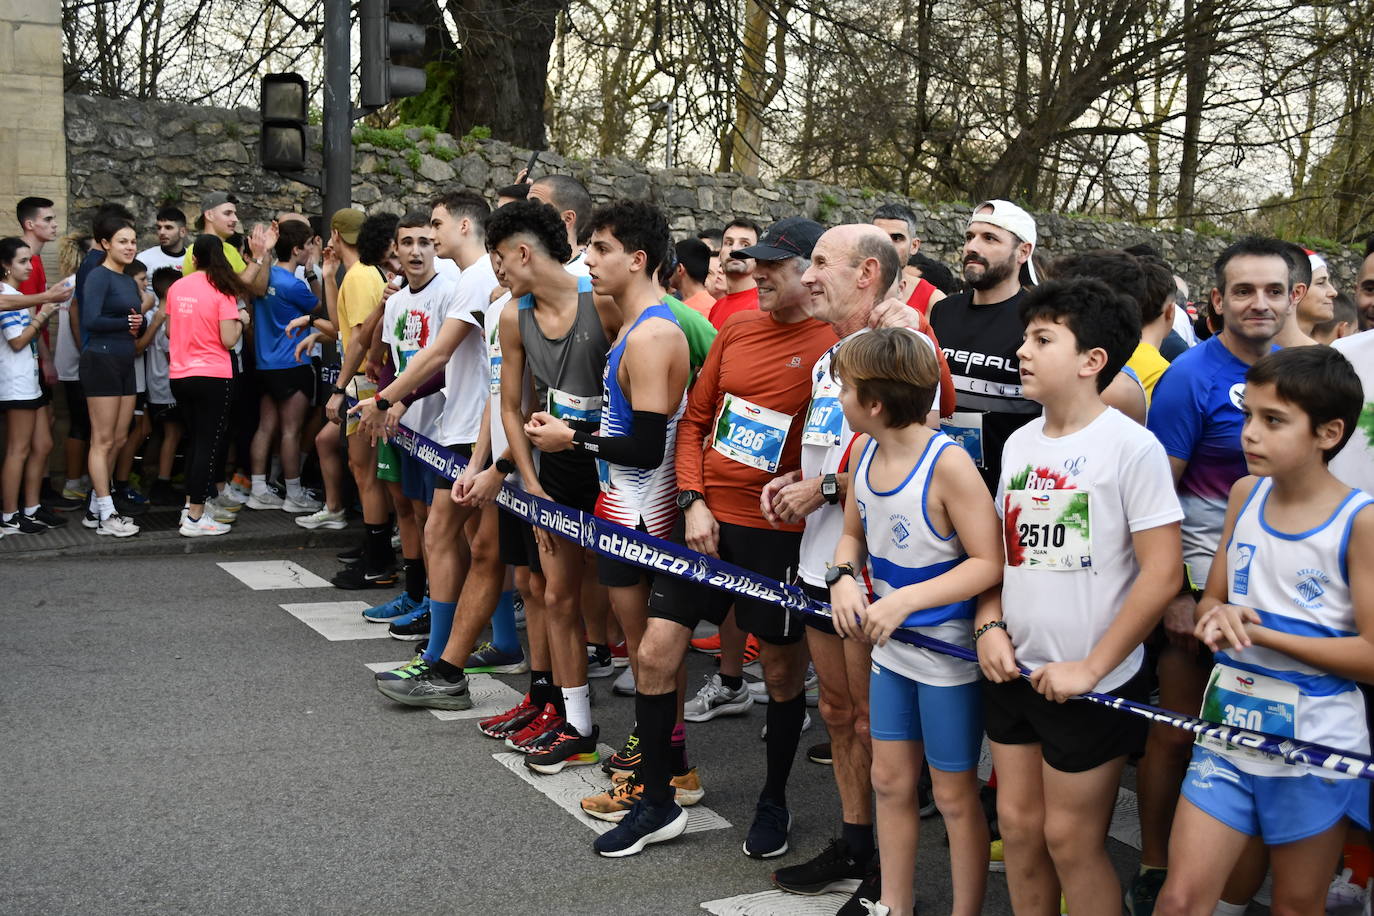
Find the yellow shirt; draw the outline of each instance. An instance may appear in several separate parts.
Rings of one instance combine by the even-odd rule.
[[[338,330],[342,355],[346,354],[353,328],[363,323],[381,301],[385,285],[384,278],[376,267],[357,262],[346,272],[338,293],[337,310],[340,326]]]
[[[225,240],[224,245],[225,256],[234,272],[239,273],[245,270],[246,265],[239,251]],[[196,271],[191,250],[192,246],[188,246],[183,262],[183,276],[188,276]]]
[[[1126,364],[1130,368],[1135,372],[1141,383],[1145,393],[1148,408],[1152,399],[1153,390],[1161,377],[1170,364],[1153,345],[1141,341]]]

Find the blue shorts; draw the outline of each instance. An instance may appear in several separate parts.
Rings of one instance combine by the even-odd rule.
[[[874,740],[923,742],[926,759],[933,768],[947,772],[961,772],[975,769],[979,762],[983,737],[982,690],[978,682],[958,686],[944,687],[923,684],[880,666],[876,662],[871,664],[869,705],[870,709],[870,734]]]
[[[1369,828],[1369,782],[1360,778],[1329,779],[1313,774],[1302,776],[1261,776],[1245,773],[1225,758],[1201,746],[1195,746],[1182,788],[1183,796],[1205,813],[1231,828],[1247,835],[1261,837],[1266,845],[1274,846],[1302,840],[1325,832],[1347,817],[1364,828]]]
[[[417,458],[398,447],[395,451],[399,458],[402,491],[406,498],[415,501],[421,501],[431,505],[434,491],[434,479],[436,475],[429,467]]]

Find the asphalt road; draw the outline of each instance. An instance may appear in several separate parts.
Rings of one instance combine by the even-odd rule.
[[[777,866],[805,861],[839,829],[839,811],[830,770],[798,758],[791,783],[792,853],[767,863],[748,859],[740,850],[763,774],[762,710],[689,727],[689,751],[707,791],[703,804],[729,823],[622,860],[605,860],[592,853],[593,829],[492,757],[502,749],[466,720],[442,721],[427,711],[398,708],[375,691],[367,664],[405,659],[408,645],[385,639],[329,640],[279,605],[384,598],[386,593],[343,593],[327,587],[253,590],[216,564],[225,561],[290,560],[326,578],[337,568],[332,548],[182,555],[130,549],[116,558],[32,559],[7,564],[0,636],[0,767],[6,782],[0,822],[0,913],[425,913],[616,914],[703,913],[702,903],[770,891],[769,875]],[[921,913],[948,912],[949,888],[945,835],[939,817],[923,821],[917,887]],[[841,898],[764,898],[712,904],[713,913],[833,913]],[[632,700],[612,696],[609,679],[594,681],[595,713],[605,744],[618,745],[632,723]],[[989,875],[986,913],[1009,913],[1003,876]],[[1114,840],[1110,847],[1123,877],[1134,870],[1136,851]],[[692,656],[692,690],[713,669],[707,656]],[[815,709],[802,747],[825,738]],[[527,678],[501,679],[523,693]]]

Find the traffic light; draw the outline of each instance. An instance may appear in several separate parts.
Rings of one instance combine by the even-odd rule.
[[[265,169],[284,172],[299,172],[306,166],[307,83],[298,73],[267,74],[262,77],[260,99],[261,130],[260,137],[260,161]]]
[[[426,76],[422,69],[392,64],[393,56],[420,53],[425,45],[424,26],[396,21],[392,17],[395,12],[412,12],[426,0],[359,0],[360,49],[360,105],[366,109],[381,108],[394,98],[418,95],[425,90]]]

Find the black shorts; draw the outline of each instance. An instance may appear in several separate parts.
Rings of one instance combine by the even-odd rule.
[[[78,441],[88,441],[90,437],[90,423],[88,409],[84,392],[79,381],[66,380],[62,382],[69,421],[68,438]]]
[[[431,471],[433,479],[433,489],[447,491],[451,490],[453,486],[453,481],[439,473],[423,462],[419,462],[424,468]],[[444,447],[470,460],[472,455],[473,444],[455,444]],[[444,495],[446,499],[450,497]]]
[[[306,364],[282,369],[257,369],[257,378],[259,391],[278,403],[284,402],[298,392],[304,395],[308,403],[313,401],[315,392],[316,374],[313,366]]]
[[[551,500],[567,507],[589,513],[594,511],[600,487],[594,458],[584,453],[571,452],[541,453],[539,457],[538,481]]]
[[[762,640],[779,646],[799,642],[805,636],[805,624],[785,608],[766,601],[736,595],[667,574],[656,574],[649,598],[649,616],[670,620],[692,630],[702,618],[719,625],[734,605],[737,626]],[[748,527],[722,522],[719,526],[718,555],[722,560],[755,572],[766,578],[787,582],[798,564],[801,533]],[[671,538],[676,543],[683,543],[685,522],[679,518]]]
[[[640,566],[598,554],[596,558],[599,584],[609,588],[627,588],[643,584],[653,584],[654,574]],[[648,532],[642,521],[635,529],[640,532]]]
[[[30,399],[10,400],[0,400],[0,411],[15,410],[36,410],[47,405],[49,400],[45,393],[40,393],[39,397]]]
[[[86,398],[131,396],[136,394],[136,381],[134,363],[131,354],[117,354],[98,351],[87,348],[81,353],[79,367],[80,383]]]
[[[1118,757],[1128,756],[1143,750],[1150,723],[1143,717],[1083,700],[1055,703],[1038,694],[1025,678],[1003,683],[983,682],[985,730],[990,741],[1011,745],[1040,744],[1044,761],[1056,770],[1071,773],[1088,771]],[[1140,703],[1148,701],[1148,672],[1143,668],[1111,693],[1116,696]]]
[[[537,546],[532,527],[522,519],[500,508],[498,522],[498,539],[500,558],[503,564],[513,566],[526,567],[535,573],[542,573]]]
[[[316,374],[316,380],[314,402],[315,406],[325,406],[332,394],[332,389],[337,384],[340,366],[336,363],[330,364],[323,363],[316,358],[311,361]]]
[[[164,404],[150,402],[148,406],[149,415],[155,423],[166,423],[171,422],[180,423],[184,422],[180,408],[176,403]]]

